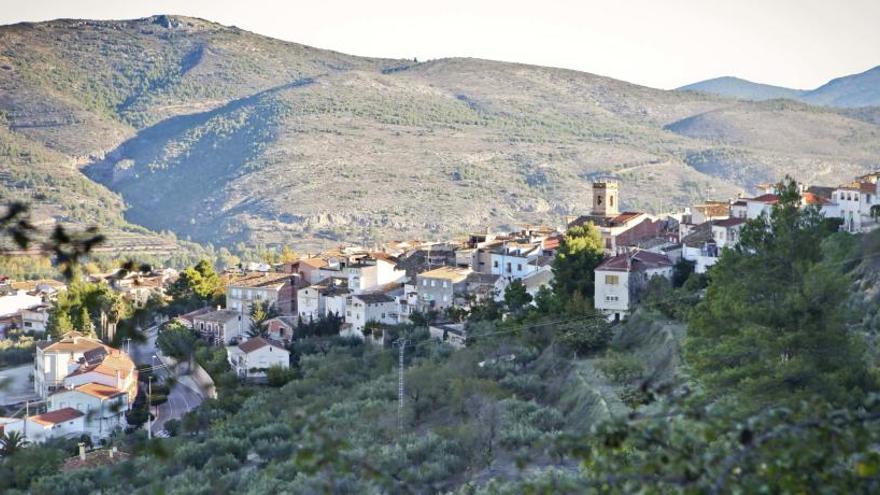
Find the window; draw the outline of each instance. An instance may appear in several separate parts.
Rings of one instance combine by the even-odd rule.
[[[612,195],[613,196],[609,196],[609,206],[612,207],[614,206],[614,196]]]
[[[422,280],[423,284],[422,285],[426,287],[428,284],[427,278]]]
[[[506,265],[506,270],[509,274],[511,271],[512,265],[509,261]]]
[[[435,285],[435,280],[431,280],[431,287],[434,287]]]
[[[446,288],[447,286],[447,281],[444,280],[442,283],[442,287]]]
[[[496,268],[500,267],[499,266],[499,263],[496,259],[493,263],[493,267]]]
[[[448,301],[448,297],[447,295],[443,295],[443,298],[442,298],[444,302],[447,302]]]
[[[518,264],[517,266],[517,270],[521,272],[522,270],[522,264]]]
[[[618,285],[619,281],[619,276],[617,275],[606,275],[605,278],[605,284],[608,285]]]

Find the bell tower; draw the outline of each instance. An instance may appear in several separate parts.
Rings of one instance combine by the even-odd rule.
[[[591,214],[597,216],[616,216],[619,212],[619,203],[618,198],[619,192],[617,183],[609,181],[600,181],[592,183],[593,197],[592,210]]]

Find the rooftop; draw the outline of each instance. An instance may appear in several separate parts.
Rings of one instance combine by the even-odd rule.
[[[613,216],[589,215],[584,215],[569,223],[568,228],[581,226],[587,223],[591,223],[597,227],[604,227],[608,228],[624,226],[642,217],[646,213],[640,212],[623,212]]]
[[[357,298],[367,304],[378,304],[382,303],[393,302],[395,299],[383,293],[369,293],[367,294],[361,294],[353,296],[353,298]]]
[[[647,251],[638,251],[634,253],[626,253],[609,258],[603,261],[596,269],[598,271],[624,271],[628,272],[672,266],[672,262],[667,256],[660,254]]]
[[[773,194],[764,194],[747,200],[750,201],[759,202],[769,204],[774,204],[778,203],[779,199],[777,195]]]
[[[45,426],[51,426],[78,418],[85,414],[73,408],[67,407],[28,418],[32,421]]]
[[[43,352],[70,353],[84,353],[91,350],[100,349],[111,349],[98,339],[86,337],[77,332],[70,332],[57,341],[40,341],[37,345]]]
[[[262,288],[280,288],[290,279],[291,275],[286,273],[278,273],[259,272],[255,273],[249,273],[232,280],[227,284],[231,287]]]
[[[287,352],[282,344],[273,340],[262,337],[254,337],[238,345],[238,348],[245,353],[250,353],[267,346],[271,346],[283,350]]]
[[[111,398],[126,393],[113,387],[97,383],[88,383],[75,388],[76,391],[82,392],[102,400]]]
[[[209,321],[207,322],[225,323],[234,319],[237,319],[239,315],[239,311],[228,309],[222,309],[194,316],[192,320]]]
[[[728,219],[720,220],[714,222],[714,226],[716,226],[728,228],[737,226],[745,223],[746,220],[743,218],[726,218]]]
[[[471,269],[446,266],[443,266],[435,269],[420,273],[418,277],[450,280],[454,282],[459,282],[465,279],[471,271]]]

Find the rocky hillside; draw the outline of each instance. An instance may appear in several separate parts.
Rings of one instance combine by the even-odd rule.
[[[56,211],[78,210],[86,221],[133,223],[214,244],[238,242],[291,243],[305,247],[342,240],[385,240],[395,237],[448,235],[487,225],[499,227],[524,222],[559,223],[565,215],[583,212],[590,203],[590,180],[598,175],[621,178],[624,207],[664,210],[712,195],[721,198],[790,172],[803,180],[832,183],[880,166],[880,130],[873,113],[851,113],[791,103],[752,103],[698,93],[656,90],[581,72],[471,59],[446,59],[424,62],[360,58],[275,40],[197,19],[159,16],[135,21],[61,21],[0,27],[0,142],[41,149],[41,169],[19,157],[1,164],[14,180],[31,170],[44,178],[62,172],[96,190],[86,201],[72,202],[65,183],[55,186],[60,194],[41,200]]]

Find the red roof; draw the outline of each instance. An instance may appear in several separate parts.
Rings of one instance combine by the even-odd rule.
[[[609,258],[603,261],[596,269],[603,271],[625,271],[629,272],[664,267],[673,265],[671,261],[667,256],[660,254],[641,250],[634,253],[626,253]]]
[[[829,199],[822,197],[810,192],[805,192],[803,195],[803,200],[806,204],[811,205],[819,205],[830,204],[831,202]]]
[[[49,426],[71,420],[75,419],[84,415],[84,413],[73,408],[68,407],[52,411],[42,414],[30,417],[30,420],[45,426]]]
[[[778,196],[774,194],[764,194],[757,197],[749,199],[752,201],[761,202],[763,203],[774,204],[778,202],[779,200]]]
[[[246,353],[250,353],[266,346],[272,346],[280,349],[284,349],[283,345],[270,339],[268,339],[261,337],[256,337],[249,339],[238,346],[242,351]]]

